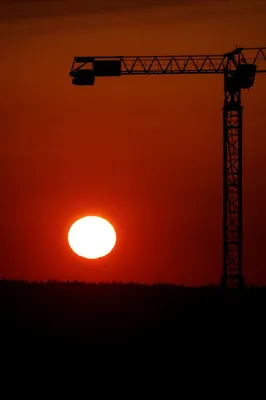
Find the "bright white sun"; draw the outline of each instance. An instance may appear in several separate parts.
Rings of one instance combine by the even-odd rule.
[[[112,225],[106,220],[102,218],[95,216],[88,216],[80,219],[75,222],[71,227],[68,234],[68,242],[72,250],[78,255],[85,258],[90,259],[94,259],[106,256],[112,250],[115,245],[116,241],[116,234],[114,229]]]

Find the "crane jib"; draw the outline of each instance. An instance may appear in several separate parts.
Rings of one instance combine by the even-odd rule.
[[[177,56],[173,55],[155,56],[83,56],[75,57],[69,75],[73,78],[71,82],[75,85],[93,85],[96,77],[114,77],[122,75],[144,75],[148,74],[152,75],[163,74],[216,74],[237,73],[239,78],[245,75],[250,75],[249,83],[243,83],[243,88],[250,87],[252,80],[254,81],[254,73],[266,72],[266,48],[238,48],[228,53],[217,55],[183,55]],[[253,70],[256,65],[256,71]]]

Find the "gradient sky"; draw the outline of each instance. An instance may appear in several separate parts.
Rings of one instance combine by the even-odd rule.
[[[1,1],[0,13],[1,79],[1,203],[1,266],[0,277],[30,279],[74,279],[90,281],[112,281],[167,282],[190,285],[219,282],[222,268],[222,127],[223,81],[221,76],[159,76],[108,78],[97,79],[95,87],[74,87],[68,75],[74,55],[144,55],[224,53],[238,47],[266,46],[266,2],[257,0],[205,1],[129,0]],[[266,75],[258,75],[253,89],[243,95],[244,113],[244,272],[248,283],[266,283],[266,212],[265,105]],[[108,219],[116,228],[118,240],[115,250],[105,259],[94,261],[83,260],[73,253],[67,244],[67,233],[70,226],[78,217],[91,214],[99,215]]]

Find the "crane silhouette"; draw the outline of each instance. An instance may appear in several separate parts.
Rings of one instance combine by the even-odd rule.
[[[231,52],[219,55],[185,55],[177,56],[173,55],[161,56],[95,56],[75,57],[69,74],[74,85],[83,86],[89,86],[94,85],[96,77],[116,77],[124,75],[191,74],[222,74],[224,78],[223,132],[223,272],[221,278],[221,284],[227,288],[240,288],[244,286],[244,281],[242,265],[242,119],[243,107],[241,101],[241,95],[242,89],[250,89],[254,84],[256,73],[266,73],[266,46],[258,48],[237,48]]]

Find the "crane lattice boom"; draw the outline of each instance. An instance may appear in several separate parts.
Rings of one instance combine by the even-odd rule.
[[[232,52],[221,55],[183,55],[177,56],[173,55],[161,56],[101,56],[79,57],[74,57],[73,63],[71,68],[70,75],[74,78],[86,76],[103,76],[138,75],[149,74],[196,74],[200,73],[217,74],[223,74],[226,68],[232,71],[236,70],[238,65],[247,64],[257,66],[257,72],[266,72],[266,47],[259,48],[238,48]]]

